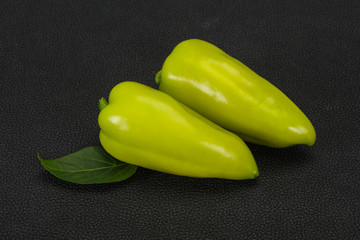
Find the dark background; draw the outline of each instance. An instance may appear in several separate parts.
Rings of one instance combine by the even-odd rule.
[[[352,1],[138,1],[58,1],[4,1],[0,2],[0,80],[1,84],[0,159],[0,239],[252,239],[359,239],[360,217],[359,137],[360,96],[360,1]],[[317,142],[313,147],[299,146],[283,149],[274,149],[248,144],[259,166],[260,176],[257,180],[235,181],[216,179],[197,179],[170,175],[141,168],[133,177],[123,182],[101,185],[76,185],[59,180],[44,170],[36,156],[38,151],[44,159],[58,158],[91,145],[99,145],[97,119],[98,113],[97,102],[102,97],[107,97],[113,86],[122,81],[137,81],[156,88],[153,72],[160,70],[164,60],[178,43],[189,38],[198,38],[211,42],[241,61],[279,88],[301,108],[312,122],[317,132]]]

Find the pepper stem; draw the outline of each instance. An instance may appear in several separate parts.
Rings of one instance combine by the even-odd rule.
[[[157,84],[160,84],[161,78],[161,71],[162,73],[161,69],[156,75],[155,80]]]
[[[108,102],[103,98],[102,97],[99,101],[99,105],[98,106],[100,111],[104,109],[108,104]]]

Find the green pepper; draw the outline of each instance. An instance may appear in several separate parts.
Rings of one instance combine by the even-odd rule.
[[[100,111],[98,122],[101,129],[100,134],[100,141],[105,150],[115,158],[128,163],[163,172],[184,176],[206,178],[247,179],[258,177],[258,168],[250,151],[244,142],[236,135],[218,126],[179,102],[167,94],[136,82],[123,82],[113,88],[109,97],[109,104]]]
[[[314,127],[302,111],[283,93],[277,88],[266,80],[258,75],[242,63],[208,42],[196,39],[191,39],[178,44],[164,62],[162,69],[156,76],[156,81],[159,85],[159,90],[163,91],[194,110],[222,127],[235,133],[246,141],[271,147],[284,147],[299,144],[313,145],[316,137]]]

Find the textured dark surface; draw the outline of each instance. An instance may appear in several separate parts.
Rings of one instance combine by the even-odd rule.
[[[360,131],[360,1],[136,1],[28,1],[2,0],[0,4],[0,92],[1,96],[0,143],[0,239],[7,239],[277,239],[359,239],[360,219],[359,135]],[[83,186],[64,182],[52,176],[44,170],[36,156],[38,151],[46,160],[63,156],[91,145],[98,145],[97,102],[100,97],[107,97],[112,87],[121,81],[130,80],[156,87],[152,72],[160,69],[164,60],[176,44],[188,38],[198,38],[209,41],[243,62],[282,90],[304,111],[313,123],[317,132],[317,141],[314,147],[299,146],[283,149],[272,149],[249,144],[259,166],[260,178],[250,181],[238,181],[187,178],[141,169],[130,179],[124,182],[102,185]]]

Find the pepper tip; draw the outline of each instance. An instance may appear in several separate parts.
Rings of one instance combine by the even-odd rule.
[[[254,171],[253,173],[254,175],[254,179],[259,177],[259,172],[258,171]]]

